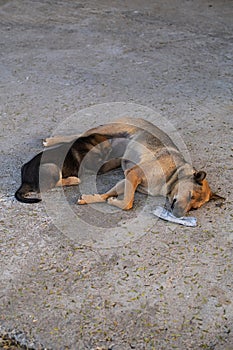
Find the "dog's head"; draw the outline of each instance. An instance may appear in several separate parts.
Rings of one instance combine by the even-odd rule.
[[[199,171],[190,176],[179,179],[168,196],[169,204],[171,210],[174,215],[178,217],[184,216],[187,212],[193,209],[196,209],[200,207],[205,203],[212,199],[216,200],[219,199],[225,199],[217,195],[212,192],[206,179],[206,173],[203,171]]]

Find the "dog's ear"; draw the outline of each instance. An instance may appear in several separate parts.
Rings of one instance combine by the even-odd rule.
[[[218,194],[211,192],[210,196],[210,200],[214,200],[215,201],[219,200],[223,201],[226,199],[223,197],[218,195]]]
[[[194,173],[194,178],[197,183],[202,184],[202,182],[206,177],[207,173],[206,175],[206,172],[202,171],[199,171]]]

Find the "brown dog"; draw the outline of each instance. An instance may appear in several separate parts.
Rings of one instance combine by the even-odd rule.
[[[175,216],[182,216],[191,209],[197,209],[211,199],[221,199],[223,198],[212,193],[206,179],[206,173],[202,171],[196,171],[184,158],[169,136],[151,123],[143,119],[129,118],[122,118],[114,122],[87,131],[79,137],[75,136],[50,138],[45,140],[45,145],[50,146],[61,143],[54,148],[48,148],[22,167],[22,185],[16,193],[16,199],[29,203],[39,201],[39,198],[27,198],[26,194],[31,191],[38,191],[61,185],[71,185],[79,183],[80,171],[87,168],[95,172],[106,172],[121,165],[126,178],[115,185],[111,190],[103,194],[83,194],[82,198],[78,200],[78,204],[85,204],[105,201],[124,210],[132,209],[136,189],[137,191],[154,196],[160,195],[165,196],[170,204],[170,208]],[[123,195],[121,199],[116,197]]]

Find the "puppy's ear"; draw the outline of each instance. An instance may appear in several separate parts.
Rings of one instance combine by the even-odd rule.
[[[206,172],[202,171],[199,171],[194,173],[194,178],[197,183],[202,184],[202,182],[206,177],[207,173],[206,175]]]
[[[218,195],[212,192],[211,192],[210,196],[210,200],[214,200],[215,201],[219,200],[224,201],[225,199],[225,198]]]

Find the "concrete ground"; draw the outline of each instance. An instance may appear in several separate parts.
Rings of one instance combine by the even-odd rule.
[[[229,0],[193,0],[122,1],[0,0],[1,84],[1,139],[1,191],[0,195],[1,219],[0,347],[7,349],[48,349],[107,350],[154,349],[158,350],[185,349],[233,350],[233,275],[232,178],[233,82],[232,73],[233,43],[233,3]],[[103,204],[99,208],[79,207],[75,204],[78,194],[77,188],[69,188],[63,194],[54,189],[40,204],[28,205],[17,202],[13,196],[20,183],[20,166],[43,148],[40,139],[65,129],[77,132],[110,119],[112,115],[123,114],[131,108],[135,116],[145,113],[157,124],[170,125],[186,146],[195,167],[207,171],[211,188],[227,199],[223,204],[211,202],[194,213],[198,220],[198,227],[189,228],[157,220],[151,213],[157,200],[138,195],[132,212],[113,212]],[[107,188],[123,174],[118,171],[98,179],[99,189]],[[73,215],[70,222],[69,213]]]

